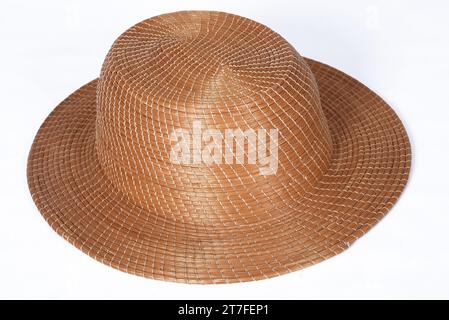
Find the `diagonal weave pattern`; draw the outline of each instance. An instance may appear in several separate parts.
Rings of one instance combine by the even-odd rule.
[[[106,58],[99,78],[81,88],[60,104],[42,125],[31,149],[28,166],[28,179],[33,198],[46,220],[60,235],[97,260],[127,272],[156,279],[194,283],[216,283],[255,280],[270,277],[308,266],[341,252],[379,221],[397,200],[406,183],[410,167],[410,147],[406,133],[399,119],[385,102],[362,84],[341,72],[323,64],[303,58],[280,36],[263,25],[235,15],[213,12],[178,12],[149,19],[130,28],[116,40]],[[279,169],[275,175],[263,176],[251,165],[173,165],[168,158],[171,146],[169,135],[173,128],[191,128],[193,120],[200,119],[206,128],[277,128],[279,132]]]
[[[204,12],[184,12],[161,16],[141,22],[128,30],[116,40],[104,62],[97,93],[97,151],[102,168],[113,184],[151,214],[163,213],[165,218],[189,224],[225,224],[229,228],[255,223],[269,223],[272,219],[284,214],[288,204],[314,186],[329,165],[331,153],[331,142],[326,120],[322,111],[315,79],[307,64],[285,40],[268,28],[253,21],[232,15]],[[200,120],[205,128],[222,130],[226,129],[277,128],[280,134],[279,169],[275,176],[262,176],[255,165],[180,166],[169,161],[170,148],[174,145],[169,139],[172,128],[191,128],[194,120]],[[275,210],[273,203],[279,204]]]

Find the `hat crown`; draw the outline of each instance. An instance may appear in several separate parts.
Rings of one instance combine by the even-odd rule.
[[[236,223],[250,223],[282,214],[285,208],[273,207],[276,198],[296,200],[313,187],[330,163],[332,148],[330,135],[320,102],[318,89],[313,75],[306,62],[287,41],[269,28],[246,18],[224,13],[199,11],[171,13],[146,20],[130,28],[115,41],[104,62],[97,90],[96,148],[102,169],[115,187],[148,212],[191,223],[211,223],[224,220]],[[202,130],[213,129],[224,134],[226,130],[278,130],[278,143],[276,172],[268,175],[261,174],[259,163],[225,163],[225,155],[220,164],[199,162],[175,163],[169,158],[175,144],[170,135],[180,127],[192,133],[189,145],[193,154],[194,124],[200,125]],[[250,144],[244,150],[245,159],[249,158]]]

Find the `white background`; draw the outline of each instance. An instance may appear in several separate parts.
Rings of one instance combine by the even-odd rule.
[[[449,1],[442,1],[229,1],[196,1],[192,0],[172,1],[15,1],[1,0],[0,8],[0,298],[193,298],[270,298],[274,299],[325,298],[449,298],[449,130]],[[407,187],[399,202],[381,223],[343,254],[307,269],[271,279],[249,283],[226,285],[191,285],[161,282],[132,276],[102,265],[76,249],[54,233],[38,212],[30,196],[26,181],[26,160],[34,135],[45,118],[60,101],[82,85],[98,76],[102,61],[114,39],[133,24],[155,15],[183,9],[212,9],[239,14],[268,25],[292,43],[301,54],[330,64],[357,78],[383,97],[397,112],[406,126],[413,145],[412,173]]]

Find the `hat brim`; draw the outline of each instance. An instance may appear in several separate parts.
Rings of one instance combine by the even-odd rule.
[[[371,228],[385,215],[397,200],[407,182],[411,161],[411,148],[404,126],[393,110],[377,95],[355,79],[325,64],[306,59],[317,80],[324,112],[328,122],[334,146],[331,166],[313,190],[291,205],[292,210],[277,220],[264,225],[258,224],[246,226],[238,233],[223,226],[210,227],[176,222],[160,213],[150,214],[135,204],[113,186],[103,173],[95,153],[96,80],[85,85],[67,98],[49,115],[38,132],[30,151],[27,173],[29,186],[33,199],[44,218],[59,235],[96,260],[125,272],[155,279],[193,283],[225,283],[269,278],[309,266],[342,252]]]

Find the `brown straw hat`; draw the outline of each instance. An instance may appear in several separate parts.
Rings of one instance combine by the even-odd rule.
[[[342,252],[377,223],[396,202],[407,181],[411,162],[410,144],[404,127],[394,111],[377,95],[355,79],[325,64],[301,57],[287,41],[266,26],[242,17],[225,13],[202,11],[168,13],[143,21],[130,28],[115,41],[104,62],[100,77],[85,85],[61,102],[44,122],[33,143],[28,160],[28,181],[33,199],[43,216],[54,230],[72,244],[98,261],[126,272],[154,279],[193,283],[222,283],[269,278],[309,266]]]

